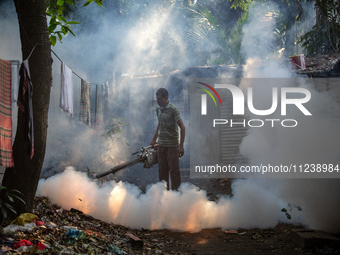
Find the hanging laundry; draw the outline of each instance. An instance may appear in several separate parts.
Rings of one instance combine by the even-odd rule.
[[[61,83],[60,102],[59,107],[63,109],[64,111],[69,113],[70,116],[73,116],[73,89],[72,74],[72,70],[67,67],[64,63],[61,63]]]
[[[114,71],[112,75],[107,82],[108,86],[108,94],[109,102],[111,102],[112,96],[114,96],[116,92],[116,84],[115,73]]]
[[[103,118],[102,98],[102,85],[98,84],[96,86],[96,100],[95,117],[95,128],[96,130],[100,130],[104,129]]]
[[[93,119],[92,112],[91,90],[91,88],[90,83],[86,82],[85,80],[81,79],[81,91],[80,110],[80,115],[79,120],[84,123],[88,125],[91,129],[92,127],[92,123]]]
[[[11,61],[0,60],[0,165],[3,165],[5,167],[13,167],[14,165],[12,154],[12,107],[11,76]]]
[[[108,122],[109,116],[109,99],[108,101],[109,95],[109,83],[108,81],[104,84],[102,84],[102,96],[103,102],[102,100],[103,114],[103,120],[105,124],[107,120]]]
[[[12,102],[17,102],[18,91],[19,77],[19,72],[21,64],[22,63],[17,60],[11,61],[12,69],[11,67],[12,75]],[[12,127],[12,130],[16,128],[14,127],[16,126]]]
[[[24,136],[28,143],[27,147],[27,151],[31,158],[31,160],[34,154],[34,138],[33,115],[33,107],[32,103],[33,87],[30,76],[29,66],[28,59],[22,62],[19,73],[20,76],[19,91],[17,104],[19,109],[23,112],[23,120],[22,118],[23,125],[23,130]]]

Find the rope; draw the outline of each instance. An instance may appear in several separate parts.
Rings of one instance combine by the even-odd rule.
[[[64,63],[58,55],[51,49],[51,52],[57,57],[60,62]],[[86,79],[84,79],[79,75],[72,70],[72,73],[82,80],[86,81],[84,80]],[[98,83],[90,83],[90,85],[98,85]]]

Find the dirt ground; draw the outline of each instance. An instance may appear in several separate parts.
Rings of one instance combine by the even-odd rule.
[[[290,239],[290,231],[293,226],[285,224],[281,224],[273,229],[259,230],[260,229],[244,230],[239,230],[239,234],[226,234],[220,229],[205,229],[197,233],[176,232],[168,230],[154,231],[144,234],[140,230],[136,234],[142,239],[146,239],[151,236],[154,242],[165,242],[166,248],[166,252],[172,253],[189,254],[225,254],[236,255],[259,254],[300,254],[304,252],[311,252],[311,250],[304,250],[296,246]]]

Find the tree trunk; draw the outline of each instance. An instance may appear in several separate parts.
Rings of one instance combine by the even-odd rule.
[[[27,152],[27,141],[24,137],[23,132],[23,120],[22,122],[23,113],[18,109],[18,122],[15,140],[13,146],[14,168],[7,168],[4,177],[2,185],[8,188],[6,190],[16,189],[23,193],[22,196],[26,204],[16,201],[14,207],[18,215],[24,212],[31,212],[38,183],[45,155],[47,134],[49,101],[50,99],[50,90],[52,83],[52,69],[51,46],[47,27],[46,10],[46,5],[44,0],[14,0],[19,22],[23,61],[29,57],[29,64],[31,79],[33,86],[33,95],[32,99],[33,109],[34,141],[34,155],[32,160]],[[12,219],[16,215],[11,215]],[[36,46],[33,52],[31,50]]]

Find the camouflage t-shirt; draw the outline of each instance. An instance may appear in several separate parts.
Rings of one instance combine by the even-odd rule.
[[[176,106],[171,103],[170,104],[170,100],[166,107],[162,110],[159,106],[156,107],[156,111],[158,119],[159,125],[158,136],[158,140],[157,144],[160,146],[169,147],[177,147],[179,143],[178,139],[179,135],[177,121],[181,119],[180,113],[179,112]]]

